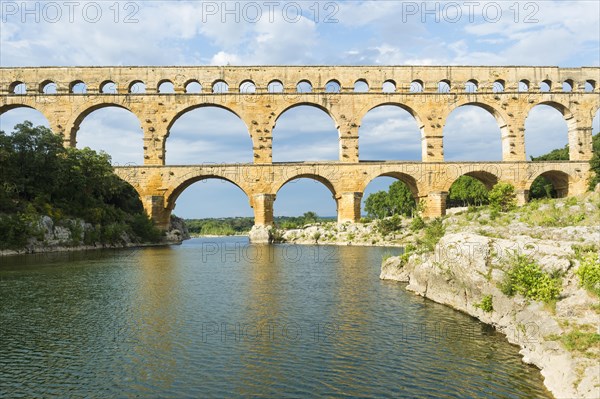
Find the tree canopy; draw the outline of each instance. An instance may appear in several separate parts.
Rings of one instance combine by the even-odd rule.
[[[106,226],[117,223],[125,225],[138,230],[132,232],[145,240],[157,239],[156,232],[144,211],[135,189],[113,173],[109,155],[103,152],[98,153],[90,149],[65,148],[60,137],[44,126],[34,127],[31,122],[26,121],[15,126],[13,133],[9,135],[0,130],[0,215],[28,215],[28,219],[33,220],[37,216],[46,215],[51,217],[57,222],[63,219],[72,217],[82,219],[91,224]],[[9,235],[10,223],[2,223],[1,233]]]
[[[396,181],[390,185],[388,191],[379,191],[370,195],[365,202],[365,210],[369,217],[381,219],[387,217],[395,215],[400,215],[411,216],[416,207],[416,202],[410,190],[406,184],[401,181]]]

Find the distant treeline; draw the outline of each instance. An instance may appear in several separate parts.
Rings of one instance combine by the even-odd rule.
[[[193,219],[186,219],[185,222],[191,235],[232,235],[249,233],[254,224],[254,217],[231,217],[229,218],[215,218]],[[289,217],[283,216],[274,218],[274,223],[277,228],[287,229],[300,228],[307,224],[336,220],[336,217],[320,217],[314,212],[306,212],[304,215],[296,217]]]

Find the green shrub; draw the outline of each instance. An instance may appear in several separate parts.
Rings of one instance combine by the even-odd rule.
[[[509,261],[509,268],[506,272],[505,279],[500,287],[502,292],[506,295],[511,296],[518,293],[529,299],[542,301],[547,303],[559,297],[560,293],[561,282],[559,277],[551,275],[543,271],[539,265],[533,260],[524,255],[520,255],[515,253]]]
[[[418,231],[424,228],[426,225],[424,221],[420,215],[416,215],[412,220],[410,226],[410,230],[414,232]]]
[[[155,242],[160,240],[162,234],[154,225],[151,219],[144,212],[143,214],[137,214],[132,217],[130,224],[132,232],[143,242]]]
[[[377,223],[377,230],[384,236],[389,234],[400,230],[402,226],[402,220],[400,216],[396,214],[389,218],[379,220]]]
[[[433,251],[436,245],[445,233],[445,229],[441,218],[436,218],[426,225],[423,238],[416,241],[421,247],[422,251]]]
[[[596,295],[600,296],[600,261],[597,253],[593,252],[589,252],[581,256],[579,268],[575,272],[580,280],[580,285]]]
[[[498,182],[490,191],[488,195],[491,208],[498,211],[506,212],[512,209],[516,206],[516,197],[515,190],[514,186],[508,183],[502,182]]]
[[[493,299],[492,295],[487,295],[482,298],[482,299],[480,303],[474,304],[475,307],[478,308],[482,309],[483,311],[488,313],[493,311]]]

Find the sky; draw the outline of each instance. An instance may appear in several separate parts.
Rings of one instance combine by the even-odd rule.
[[[29,2],[0,0],[0,66],[223,65],[550,65],[563,67],[600,66],[600,2],[594,1],[319,1],[78,1]],[[167,143],[167,164],[231,163],[252,161],[251,142],[245,125],[229,111],[208,107],[188,112],[175,123]],[[283,114],[273,132],[273,161],[336,160],[338,155],[338,135],[333,122],[323,111],[309,107],[297,107]],[[421,160],[420,135],[416,122],[406,111],[396,107],[380,107],[368,113],[360,124],[360,160]],[[86,117],[77,136],[77,146],[107,151],[115,164],[142,163],[141,125],[134,115],[122,109],[104,108]],[[493,117],[480,108],[466,106],[453,111],[444,127],[445,160],[501,160],[500,131]],[[242,216],[253,216],[247,197],[234,184],[209,179],[191,186],[178,198],[175,213],[186,218]],[[335,201],[324,185],[304,178],[286,184],[276,196],[275,216],[292,216],[313,210],[322,216],[335,216]],[[533,108],[526,121],[526,151],[528,157],[542,154],[567,144],[567,125],[557,111],[542,105]],[[16,109],[0,115],[0,129],[10,133],[14,125],[26,119],[37,125],[47,125],[45,118],[34,110]],[[388,187],[394,179],[381,177],[369,184],[365,196]],[[593,132],[600,131],[600,111],[594,119]]]

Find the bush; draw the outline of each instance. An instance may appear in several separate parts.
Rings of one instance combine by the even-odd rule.
[[[424,221],[420,215],[416,215],[411,222],[410,226],[410,230],[414,232],[418,231],[424,228],[426,225]]]
[[[377,224],[377,230],[384,236],[389,234],[400,230],[402,226],[402,220],[400,216],[396,214],[389,218],[379,220]]]
[[[487,295],[482,298],[482,299],[480,303],[473,305],[477,308],[479,308],[485,312],[488,313],[493,311],[493,299],[492,295]]]
[[[580,266],[575,273],[579,277],[581,286],[594,293],[600,297],[600,262],[597,253],[590,252],[581,256]]]
[[[422,251],[433,251],[436,245],[445,233],[445,229],[441,218],[436,218],[426,225],[425,229],[424,236],[421,240],[417,240],[418,244],[420,244],[422,248]]]
[[[524,255],[520,255],[515,253],[508,263],[510,267],[506,272],[505,279],[501,286],[501,290],[505,295],[512,296],[518,293],[529,299],[541,301],[548,303],[559,297],[561,283],[560,278],[551,275],[543,271],[537,263]]]
[[[508,183],[498,182],[490,191],[488,196],[491,208],[496,211],[506,212],[512,209],[516,206],[516,197],[515,190],[514,186]]]

